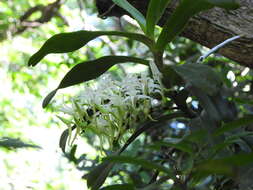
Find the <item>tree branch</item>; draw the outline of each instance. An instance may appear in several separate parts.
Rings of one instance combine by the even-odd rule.
[[[198,15],[191,19],[187,26],[181,35],[187,38],[199,43],[204,46],[211,48],[231,37],[239,35],[244,36],[239,39],[232,42],[219,50],[219,53],[228,58],[237,62],[242,65],[253,68],[253,10],[253,0],[238,0],[241,6],[238,10],[228,11],[218,8],[216,8],[202,13]],[[116,6],[111,9],[107,14],[104,14],[113,4],[111,0],[96,0],[96,4],[98,9],[99,15],[107,16],[114,16],[119,17],[127,13],[123,10]],[[132,5],[145,15],[147,8],[149,0],[128,0]],[[179,0],[172,0],[159,23],[160,27],[164,24],[175,8]]]
[[[19,34],[30,28],[38,27],[39,26],[44,23],[48,22],[54,17],[58,17],[62,19],[65,25],[67,22],[63,16],[59,13],[59,10],[63,2],[63,0],[56,0],[56,1],[45,6],[43,5],[37,5],[29,9],[25,12],[23,16],[20,17],[20,26],[18,26],[14,32],[14,34]],[[30,17],[37,12],[41,12],[41,14],[40,18],[33,20],[29,20]]]

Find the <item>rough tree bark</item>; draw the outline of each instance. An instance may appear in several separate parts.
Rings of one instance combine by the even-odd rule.
[[[239,64],[253,68],[253,0],[238,0],[241,6],[239,9],[231,11],[227,11],[219,8],[215,8],[206,12],[200,14],[191,19],[187,26],[182,33],[182,37],[183,36],[201,44],[202,45],[210,48],[231,37],[237,35],[243,35],[243,37],[231,43],[220,50],[219,53],[239,63]],[[96,0],[96,4],[100,15],[109,16],[115,16],[119,17],[127,13],[120,8],[116,6],[111,7],[113,4],[111,0]],[[145,15],[146,13],[147,7],[149,0],[128,0],[130,3]],[[171,14],[175,8],[179,0],[172,0],[172,1],[166,11],[159,23],[160,27],[164,24],[166,20]]]

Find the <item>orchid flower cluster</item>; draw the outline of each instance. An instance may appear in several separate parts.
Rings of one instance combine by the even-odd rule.
[[[158,95],[163,98],[163,88],[160,82],[160,73],[154,64],[151,67],[153,78],[149,77],[143,74],[129,74],[120,81],[113,80],[109,75],[102,75],[95,84],[91,85],[86,83],[83,91],[77,96],[72,98],[70,106],[64,106],[60,108],[60,111],[71,116],[69,121],[61,117],[59,118],[69,126],[69,135],[71,132],[71,125],[76,125],[76,133],[72,139],[72,143],[79,133],[90,130],[98,136],[100,143],[103,148],[106,146],[112,148],[114,147],[115,143],[121,143],[126,141],[126,139],[140,123],[144,122],[148,119],[152,119],[150,114],[152,109],[156,106],[160,106],[161,102],[156,99],[153,95]]]

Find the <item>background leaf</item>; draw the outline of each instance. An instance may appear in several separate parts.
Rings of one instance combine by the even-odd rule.
[[[204,175],[209,174],[220,174],[230,176],[235,176],[237,167],[240,167],[249,164],[253,162],[253,154],[251,153],[249,154],[243,154],[235,155],[228,157],[227,157],[220,159],[211,160],[205,161],[200,164],[196,167],[196,171]]]
[[[144,16],[134,7],[127,1],[125,0],[112,0],[113,2],[119,6],[124,9],[129,13],[130,13],[133,18],[137,21],[144,32],[146,31],[146,21]]]
[[[21,148],[40,148],[39,146],[31,144],[25,143],[19,139],[7,137],[4,137],[0,139],[0,149],[1,147],[5,148],[10,149],[14,148],[12,149]]]
[[[209,95],[213,95],[215,94],[219,91],[222,84],[222,81],[219,75],[210,67],[206,65],[192,63],[190,64],[186,64],[178,66],[174,66],[172,67],[185,81],[186,82],[200,89]]]
[[[249,124],[253,123],[253,115],[249,115],[245,116],[236,120],[225,124],[220,128],[217,129],[214,134],[216,136],[218,136],[237,128],[248,125]]]
[[[131,156],[109,156],[102,159],[105,161],[109,161],[115,163],[128,163],[136,165],[139,165],[143,167],[143,168],[156,170],[169,174],[171,174],[171,171],[167,168],[155,163],[154,162],[143,159],[130,157]]]
[[[162,146],[167,147],[171,147],[182,151],[190,154],[190,155],[194,153],[194,151],[193,146],[189,143],[191,142],[181,141],[177,143],[175,143],[164,141],[160,141],[150,146],[151,148],[153,147],[157,149],[158,149],[162,150],[161,149]]]

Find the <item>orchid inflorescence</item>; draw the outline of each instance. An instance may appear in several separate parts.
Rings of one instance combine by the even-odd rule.
[[[158,70],[156,70],[154,65],[151,67],[153,78],[149,77],[144,74],[129,74],[120,81],[114,80],[108,75],[101,76],[95,84],[91,85],[86,83],[83,91],[77,96],[71,98],[71,104],[67,106],[67,105],[61,107],[60,111],[71,116],[69,121],[60,116],[59,118],[71,128],[71,125],[75,124],[77,128],[75,136],[72,138],[72,142],[82,131],[90,130],[98,136],[102,147],[108,146],[112,148],[114,145],[125,141],[126,139],[140,123],[152,118],[150,113],[153,108],[160,104],[161,101],[156,99],[155,96],[163,97],[163,89],[160,82]],[[70,128],[69,132],[71,132]]]

